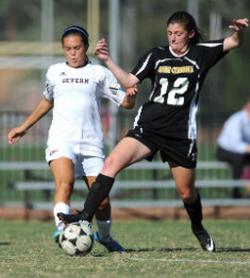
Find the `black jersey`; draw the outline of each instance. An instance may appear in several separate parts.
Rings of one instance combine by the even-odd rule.
[[[150,131],[158,134],[164,136],[179,138],[195,139],[197,135],[196,116],[199,94],[203,82],[209,68],[216,64],[216,62],[222,58],[224,54],[223,49],[223,40],[211,41],[204,43],[199,43],[191,47],[186,55],[179,57],[174,54],[168,46],[154,48],[141,57],[138,63],[131,72],[141,81],[146,78],[150,78],[152,82],[152,90],[148,101],[140,108],[135,122],[135,126],[139,126]]]

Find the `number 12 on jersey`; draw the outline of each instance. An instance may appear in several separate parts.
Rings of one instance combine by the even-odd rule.
[[[173,85],[173,88],[168,91],[169,83],[167,78],[160,78],[159,82],[161,86],[160,95],[155,97],[153,100],[154,102],[163,104],[165,96],[168,92],[167,100],[167,104],[170,105],[182,106],[184,103],[184,95],[188,88],[189,82],[187,77],[180,77],[175,80],[175,81]]]

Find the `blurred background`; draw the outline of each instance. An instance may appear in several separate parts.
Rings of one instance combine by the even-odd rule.
[[[50,64],[59,60],[63,60],[60,39],[63,30],[67,25],[78,24],[87,28],[90,34],[90,42],[92,47],[89,51],[90,56],[95,43],[99,38],[104,37],[109,41],[113,57],[129,71],[143,52],[154,46],[166,44],[166,20],[176,10],[188,10],[196,19],[200,28],[206,39],[219,39],[229,34],[228,26],[233,18],[249,16],[250,4],[248,0],[222,0],[218,1],[208,0],[141,0],[137,1],[126,0],[24,0],[18,6],[15,0],[2,0],[0,8],[0,22],[1,26],[0,39],[0,62],[1,94],[0,98],[1,110],[10,111],[20,110],[24,111],[31,110],[36,102],[40,99],[43,88],[44,72]],[[249,91],[249,86],[247,81],[249,56],[248,48],[250,37],[247,33],[245,44],[241,48],[230,55],[211,72],[203,92],[201,102],[201,113],[210,113],[212,107],[213,113],[228,113],[238,108]],[[142,98],[146,98],[147,90],[143,90]]]
[[[250,17],[250,1],[246,0],[153,0],[56,0],[23,0],[18,3],[14,0],[1,0],[0,12],[0,160],[2,164],[0,171],[0,185],[2,192],[0,199],[0,204],[4,205],[22,198],[24,193],[9,190],[9,185],[18,180],[26,180],[27,172],[10,169],[10,162],[44,161],[44,151],[50,119],[50,114],[41,120],[26,136],[19,144],[10,147],[7,143],[7,135],[9,130],[20,123],[41,99],[44,88],[44,76],[47,68],[52,64],[58,61],[64,61],[60,40],[61,34],[65,27],[75,24],[84,26],[90,34],[90,48],[88,54],[93,62],[98,63],[92,55],[93,48],[99,38],[105,37],[109,43],[112,57],[123,67],[129,71],[137,63],[137,59],[146,51],[152,47],[166,44],[166,21],[171,14],[178,10],[186,10],[194,16],[205,39],[219,39],[230,34],[228,27],[233,18]],[[201,94],[199,113],[199,156],[202,161],[215,161],[214,155],[215,143],[223,122],[233,112],[240,109],[250,92],[248,80],[249,76],[249,55],[250,35],[246,31],[245,42],[241,48],[230,54],[209,73]],[[108,152],[131,125],[137,110],[123,112],[118,110],[114,106],[103,102],[103,125],[107,150]],[[145,82],[140,88],[140,92],[137,103],[137,108],[149,95],[149,83]],[[46,178],[50,177],[48,172]]]

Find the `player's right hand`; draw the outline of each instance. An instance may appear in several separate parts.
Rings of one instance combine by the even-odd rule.
[[[17,127],[13,129],[9,132],[8,137],[8,143],[10,144],[14,144],[20,140],[22,136],[23,137],[25,134],[27,132],[19,127]]]

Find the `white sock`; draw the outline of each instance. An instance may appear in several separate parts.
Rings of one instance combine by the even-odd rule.
[[[61,202],[54,204],[53,212],[54,216],[55,224],[58,229],[58,230],[62,231],[65,226],[65,224],[58,218],[57,213],[61,212],[67,214],[71,213],[71,208],[68,204]]]
[[[111,219],[105,220],[100,220],[96,219],[96,221],[98,229],[98,233],[101,240],[106,241],[104,240],[109,240],[111,231],[112,220]]]

